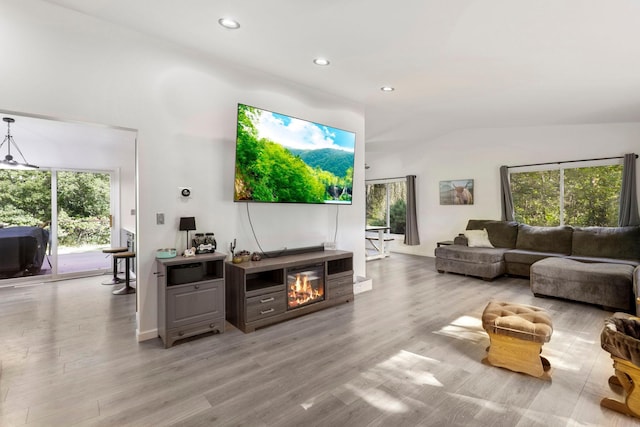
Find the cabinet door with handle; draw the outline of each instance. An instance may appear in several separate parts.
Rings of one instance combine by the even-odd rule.
[[[186,326],[194,323],[216,318],[220,317],[224,318],[224,281],[220,280],[214,281],[202,282],[169,288],[167,290],[166,313],[167,319],[167,328],[173,328]]]

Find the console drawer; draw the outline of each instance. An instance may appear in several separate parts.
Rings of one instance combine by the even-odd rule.
[[[334,299],[353,295],[353,284],[352,275],[345,275],[347,276],[334,277],[327,280],[327,299]]]
[[[351,275],[347,276],[345,276],[336,278],[332,278],[328,280],[327,281],[327,286],[329,289],[336,288],[348,285],[353,285],[353,279]]]
[[[336,287],[329,288],[328,293],[328,298],[331,299],[339,298],[345,296],[349,295],[353,295],[353,284],[349,283],[349,284]]]
[[[246,299],[246,321],[249,322],[255,321],[264,318],[283,313],[286,311],[286,293],[282,291],[249,298]]]

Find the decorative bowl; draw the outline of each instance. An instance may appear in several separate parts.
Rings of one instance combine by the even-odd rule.
[[[175,248],[161,248],[163,249],[158,249],[156,253],[156,258],[161,259],[173,258],[177,256],[177,252]]]

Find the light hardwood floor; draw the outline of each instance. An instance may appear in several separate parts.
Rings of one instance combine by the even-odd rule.
[[[603,396],[617,397],[606,383],[613,371],[610,355],[600,348],[600,332],[605,318],[611,314],[593,306],[552,299],[535,298],[529,290],[528,280],[504,277],[491,282],[450,274],[437,274],[432,258],[395,254],[389,258],[367,263],[367,275],[372,278],[374,290],[357,295],[354,302],[245,334],[228,325],[223,335],[207,336],[164,349],[159,339],[137,343],[135,337],[135,296],[113,296],[99,277],[0,290],[0,330],[2,371],[0,378],[0,426],[10,426],[400,426],[638,426],[636,420],[598,406]],[[481,327],[480,316],[489,299],[533,304],[550,310],[554,323],[554,335],[542,350],[553,366],[551,383],[480,363],[489,341]]]

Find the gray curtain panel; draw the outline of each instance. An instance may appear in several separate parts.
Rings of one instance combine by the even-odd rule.
[[[513,200],[509,181],[508,168],[507,166],[501,166],[500,169],[501,195],[501,216],[503,221],[514,221],[514,211]]]
[[[636,153],[625,154],[624,159],[621,194],[620,196],[619,215],[618,226],[640,225],[640,220],[638,210],[636,178]]]
[[[406,227],[405,231],[404,244],[409,245],[419,245],[420,241],[417,223],[416,204],[416,194],[415,183],[416,175],[407,175],[406,188],[407,192],[406,199],[407,197],[406,206]]]

